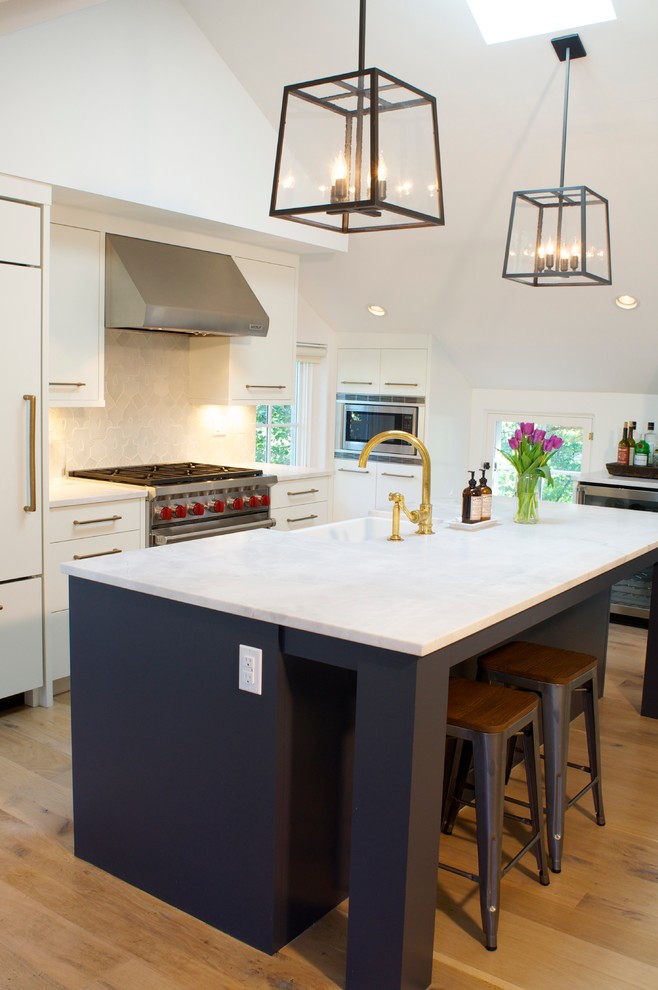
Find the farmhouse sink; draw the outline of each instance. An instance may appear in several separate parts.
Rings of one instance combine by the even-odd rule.
[[[386,541],[391,534],[392,530],[391,512],[382,517],[368,516],[302,529],[295,532],[297,536],[304,539],[319,540],[350,544],[374,541]],[[404,538],[415,536],[417,527],[404,518],[400,525],[400,535]]]

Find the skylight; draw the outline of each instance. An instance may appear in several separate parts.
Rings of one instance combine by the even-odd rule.
[[[491,44],[561,31],[568,31],[588,25],[617,19],[611,0],[551,0],[545,3],[533,2],[526,0],[467,0],[468,5],[487,44]]]

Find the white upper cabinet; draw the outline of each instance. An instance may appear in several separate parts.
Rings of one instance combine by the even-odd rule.
[[[380,372],[380,348],[339,348],[337,355],[337,391],[364,394],[379,394]]]
[[[48,376],[50,406],[104,406],[104,327],[103,304],[103,239],[100,231],[52,223],[51,228],[49,367]]]
[[[0,262],[6,262],[37,267],[41,266],[41,211],[39,207],[7,200],[0,200]]]
[[[192,401],[209,404],[283,402],[295,401],[295,357],[297,294],[297,273],[294,267],[235,257],[236,263],[270,318],[267,337],[203,337],[190,339],[190,394]]]
[[[426,391],[428,354],[426,349],[385,348],[381,350],[380,377],[381,395],[425,396]]]
[[[369,395],[402,396],[424,396],[426,391],[428,353],[426,348],[339,348],[337,358],[337,392]]]

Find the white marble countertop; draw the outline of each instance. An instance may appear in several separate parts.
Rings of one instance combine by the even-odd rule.
[[[243,466],[262,470],[265,475],[275,475],[279,481],[289,481],[320,477],[331,477],[333,472],[325,468],[320,468],[282,465],[270,463],[251,462],[244,465]]]
[[[469,531],[448,528],[445,521],[436,525],[435,536],[408,535],[402,543],[390,543],[384,535],[365,543],[342,543],[327,537],[332,524],[295,532],[253,531],[63,564],[65,573],[119,587],[291,627],[417,655],[426,655],[524,610],[658,546],[658,515],[603,507],[542,503],[539,525],[520,525],[513,522],[513,499],[498,498],[494,500],[495,526]],[[435,516],[448,520],[457,516],[454,501],[435,504]]]
[[[113,501],[129,499],[145,499],[148,490],[144,487],[74,477],[63,476],[49,482],[49,503],[51,507],[67,506],[95,502]]]
[[[583,483],[593,483],[599,485],[608,485],[614,487],[635,487],[653,490],[658,490],[658,479],[624,476],[617,476],[611,475],[605,470],[595,472],[589,472],[581,474],[577,480]]]

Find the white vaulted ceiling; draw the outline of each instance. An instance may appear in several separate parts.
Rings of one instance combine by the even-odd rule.
[[[487,47],[464,0],[368,0],[366,61],[437,96],[446,218],[445,228],[351,235],[347,253],[329,251],[303,254],[301,290],[313,309],[337,331],[432,333],[439,339],[472,385],[658,393],[657,292],[655,232],[658,220],[658,3],[654,0],[613,0],[618,20],[578,29],[589,56],[572,64],[566,172],[566,184],[586,184],[610,200],[613,287],[535,289],[502,280],[501,272],[512,191],[556,185],[559,176],[564,74],[549,39],[572,30]],[[357,68],[358,0],[241,0],[179,0],[182,5],[275,129],[284,85]],[[631,293],[641,300],[637,310],[623,313],[613,302],[620,293]],[[44,17],[84,4],[54,1],[42,4]],[[376,321],[366,312],[369,302],[385,306],[389,316]],[[3,32],[3,8],[22,6],[14,0],[0,3],[0,28]],[[291,225],[281,221],[281,237],[289,237]]]

